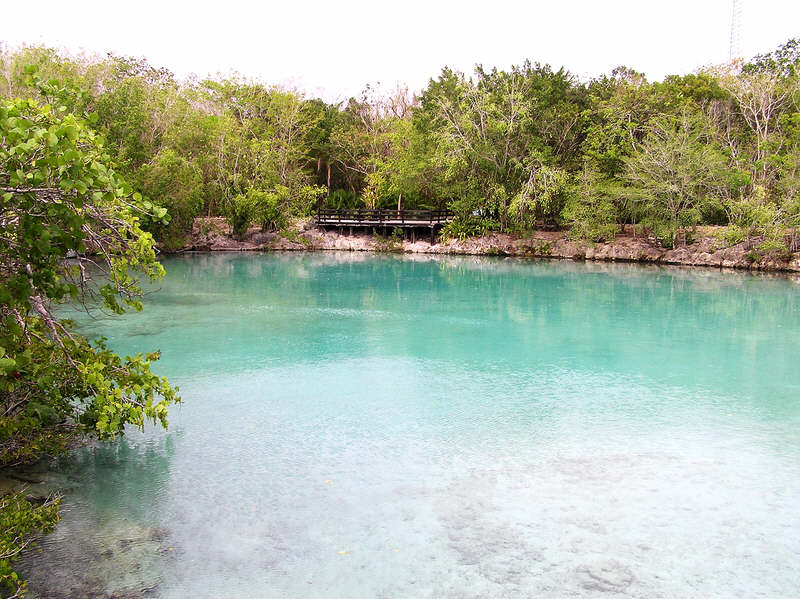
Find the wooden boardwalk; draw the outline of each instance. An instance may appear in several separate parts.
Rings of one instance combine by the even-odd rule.
[[[453,216],[452,212],[445,210],[401,210],[379,209],[318,209],[317,214],[317,224],[326,226],[363,227],[433,228],[437,226],[446,224]]]
[[[374,210],[367,208],[360,208],[339,210],[331,208],[319,208],[317,212],[317,226],[324,227],[349,227],[351,236],[354,228],[372,227],[372,231],[382,228],[385,235],[391,229],[403,229],[403,239],[407,238],[406,231],[410,231],[412,242],[416,239],[415,230],[420,229],[428,229],[430,236],[430,244],[434,244],[436,227],[442,227],[453,217],[453,213],[448,210]]]
[[[317,226],[344,227],[349,227],[351,235],[354,227],[359,228],[373,228],[373,232],[379,228],[383,228],[385,234],[390,229],[400,228],[404,230],[404,238],[406,228],[411,231],[412,241],[416,237],[414,231],[418,229],[429,229],[430,243],[434,243],[435,229],[444,225],[454,216],[452,212],[445,210],[402,210],[380,209],[322,209],[317,210],[316,221]]]

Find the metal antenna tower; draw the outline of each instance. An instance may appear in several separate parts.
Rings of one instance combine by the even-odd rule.
[[[731,22],[729,56],[731,61],[741,57],[742,52],[741,48],[742,28],[742,0],[732,0],[732,7]]]

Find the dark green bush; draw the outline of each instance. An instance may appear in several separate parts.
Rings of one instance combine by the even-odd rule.
[[[473,215],[468,216],[457,216],[442,228],[440,234],[440,239],[444,241],[452,239],[464,240],[471,237],[478,237],[486,235],[490,232],[495,231],[499,229],[499,224],[493,220]]]

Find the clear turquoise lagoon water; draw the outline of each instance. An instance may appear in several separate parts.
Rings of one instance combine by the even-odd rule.
[[[84,333],[107,336],[112,347],[125,354],[161,348],[164,357],[156,368],[180,387],[185,404],[172,410],[170,431],[134,432],[120,442],[83,449],[58,463],[54,480],[67,490],[61,525],[22,566],[35,597],[272,598],[545,598],[610,596],[652,598],[800,597],[800,285],[797,280],[729,272],[505,259],[416,257],[307,253],[190,255],[164,259],[168,275],[141,313],[83,321]]]

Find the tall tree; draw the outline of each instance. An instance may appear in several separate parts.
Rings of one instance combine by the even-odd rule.
[[[676,117],[666,117],[654,120],[648,127],[646,135],[635,151],[625,162],[625,177],[631,186],[639,191],[647,224],[652,228],[664,245],[672,246],[677,238],[683,237],[685,228],[701,222],[704,201],[718,197],[731,180],[726,161],[720,149],[713,141],[709,125],[702,113],[687,111]]]
[[[61,116],[51,108],[26,99],[0,101],[0,409],[0,466],[34,460],[45,454],[63,451],[69,438],[87,429],[104,438],[121,434],[127,423],[142,428],[148,420],[167,426],[167,407],[180,398],[166,380],[150,372],[151,362],[158,359],[158,352],[123,358],[110,351],[100,339],[92,343],[78,333],[54,311],[54,305],[69,299],[82,302],[88,309],[94,301],[117,313],[128,307],[141,310],[141,290],[134,275],[137,271],[154,281],[165,273],[155,256],[152,237],[139,227],[140,200],[114,171],[97,135],[74,115]],[[16,593],[21,582],[12,574],[10,560],[26,541],[25,532],[50,526],[55,513],[32,509],[20,495],[0,502],[0,520],[22,533],[9,543],[5,530],[0,537],[0,582]],[[159,209],[148,215],[152,218],[164,218],[165,212]]]

